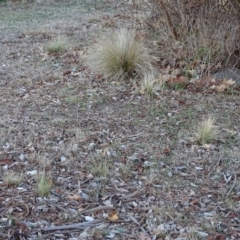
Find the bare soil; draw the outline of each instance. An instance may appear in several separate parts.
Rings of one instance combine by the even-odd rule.
[[[100,10],[86,2],[74,1],[69,3],[61,2],[44,5],[28,4],[4,4],[0,5],[0,130],[0,239],[151,239],[240,239],[240,174],[239,163],[240,135],[239,118],[240,114],[239,97],[231,94],[215,94],[193,93],[183,89],[163,89],[153,98],[137,93],[133,82],[108,82],[91,72],[85,62],[84,57],[90,47],[104,32],[113,27],[132,25],[132,15],[105,4]],[[195,134],[201,121],[210,115],[216,119],[217,137],[211,144],[199,145],[194,141]],[[69,51],[59,54],[49,54],[43,49],[46,43],[59,35],[67,37],[71,45]],[[44,198],[36,193],[37,176],[44,173],[52,183],[51,193]],[[6,177],[9,173],[20,174],[23,178],[18,186],[7,184]]]

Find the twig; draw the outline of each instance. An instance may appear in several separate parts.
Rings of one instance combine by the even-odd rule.
[[[140,223],[136,220],[138,219],[134,218],[132,214],[128,213],[128,215],[129,219],[139,226],[140,226]]]
[[[48,228],[42,229],[44,232],[51,231],[63,230],[70,229],[84,229],[89,227],[93,227],[99,224],[100,223],[102,223],[106,221],[104,220],[100,219],[102,220],[94,220],[89,222],[85,222],[76,224],[65,225],[61,226],[53,226]]]
[[[145,189],[145,187],[132,193],[127,195],[122,196],[122,198],[126,199],[131,198],[135,196],[141,192]]]
[[[214,166],[210,172],[208,173],[208,177],[209,179],[210,175],[217,166],[219,166],[219,164],[221,160],[220,156],[216,165],[214,165]]]
[[[169,13],[165,7],[163,3],[164,2],[159,1],[159,4],[161,8],[164,13],[165,17],[169,30],[176,41],[177,39],[178,41],[178,35],[175,28],[173,24],[170,16]]]
[[[125,138],[134,138],[140,136],[141,136],[142,133],[138,133],[140,134],[128,135],[130,136],[125,136]]]
[[[237,177],[235,171],[234,172],[234,181],[230,189],[228,189],[230,190],[226,192],[225,196],[229,196],[231,192],[235,186],[237,181]]]
[[[7,238],[9,236],[7,234],[1,233],[0,232],[0,236],[3,237]]]
[[[143,227],[141,227],[139,222],[135,217],[134,218],[132,214],[128,213],[128,215],[129,219],[139,226],[141,228],[142,232],[146,232]]]

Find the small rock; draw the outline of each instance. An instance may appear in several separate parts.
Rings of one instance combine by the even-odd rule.
[[[66,161],[66,157],[62,156],[61,156],[60,160],[61,162],[65,162]]]
[[[32,176],[37,174],[37,170],[32,170],[34,171],[28,171],[27,174],[28,175]]]

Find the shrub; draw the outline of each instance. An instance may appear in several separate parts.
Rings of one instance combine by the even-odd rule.
[[[186,61],[189,67],[194,67],[198,63],[203,62],[207,63],[208,68],[206,70],[213,71],[216,64],[224,62],[225,65],[229,65],[229,60],[236,51],[236,47],[239,46],[240,38],[240,0],[234,0],[229,1],[209,0],[202,1],[196,0],[181,0],[177,1],[151,0],[155,10],[152,13],[150,19],[147,20],[148,25],[153,29],[158,45],[161,50],[161,57],[164,59],[177,59]]]

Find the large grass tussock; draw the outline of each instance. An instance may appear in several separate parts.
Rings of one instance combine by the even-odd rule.
[[[96,73],[101,74],[106,78],[110,79],[119,80],[137,76],[143,76],[145,72],[151,70],[151,59],[149,54],[143,43],[135,39],[135,33],[125,29],[118,30],[119,31],[107,36],[100,41],[91,49],[87,60],[90,66]]]

